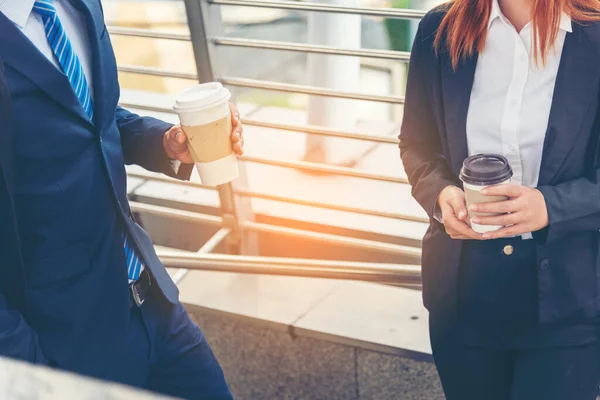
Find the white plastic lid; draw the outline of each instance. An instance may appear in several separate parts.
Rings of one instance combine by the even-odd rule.
[[[231,94],[229,90],[223,87],[221,83],[217,82],[211,82],[198,85],[188,88],[175,99],[174,111],[187,111],[194,110],[196,111],[210,108],[229,101]]]

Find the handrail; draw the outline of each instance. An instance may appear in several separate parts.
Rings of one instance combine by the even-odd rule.
[[[292,84],[243,78],[224,77],[219,80],[224,84],[231,86],[258,89],[278,91],[330,97],[388,103],[395,104],[404,104],[404,97],[400,96],[382,95],[374,95],[341,91],[312,86]]]
[[[194,212],[175,209],[167,207],[159,206],[136,202],[129,202],[132,213],[138,213],[162,217],[166,217],[188,222],[194,222],[216,226],[223,226],[223,218],[216,216]]]
[[[394,60],[405,61],[409,61],[410,57],[410,53],[406,52],[382,50],[362,49],[347,49],[336,47],[320,45],[286,42],[262,40],[240,38],[216,37],[212,39],[214,45],[225,46],[252,48],[271,50],[292,51],[296,52],[335,55]]]
[[[180,185],[208,190],[217,190],[217,188],[213,186],[209,186],[198,182],[186,181],[181,181],[167,176],[163,174],[143,171],[138,172],[134,172],[128,171],[127,174],[130,177],[161,182],[162,182]]]
[[[161,68],[141,66],[137,65],[133,65],[119,64],[117,67],[119,72],[130,73],[153,76],[174,78],[183,79],[194,80],[198,80],[198,75],[194,73],[189,73],[166,70]]]
[[[118,102],[121,107],[141,110],[154,112],[158,112],[172,114],[176,114],[172,107],[168,107],[153,105],[137,103],[132,103],[120,101]]]
[[[224,77],[219,80],[225,85],[248,88],[278,91],[339,98],[398,104],[404,104],[404,97],[400,96],[394,96],[374,95],[341,91],[311,86],[291,84],[243,78]],[[117,66],[120,72],[181,79],[198,80],[198,75],[193,73],[189,73],[166,70],[161,68],[132,65],[125,65],[121,64]]]
[[[125,27],[107,26],[107,31],[111,34],[122,36],[127,36],[145,38],[160,39],[182,41],[191,41],[191,36],[188,34],[184,34],[167,32],[163,32],[150,29],[145,29]]]
[[[240,196],[252,198],[256,198],[292,204],[333,210],[380,217],[414,222],[427,223],[430,221],[426,218],[413,215],[382,211],[372,210],[335,204],[307,200],[290,197],[264,193],[245,189],[236,189],[235,193]],[[209,190],[216,190],[215,187],[204,185],[197,182],[183,181],[179,181],[161,174],[146,172],[128,172],[128,176],[135,178],[172,184]]]
[[[303,161],[288,161],[249,156],[244,155],[238,157],[240,160],[250,162],[269,165],[302,170],[326,173],[344,176],[395,183],[408,184],[408,179],[404,177],[384,175],[381,174],[359,171],[353,168],[343,167]]]
[[[219,245],[231,234],[232,230],[229,228],[222,228],[216,233],[198,250],[196,254],[207,254],[211,253]],[[174,283],[177,284],[186,276],[189,270],[185,269],[178,269],[172,277]]]
[[[243,226],[246,230],[258,232],[290,236],[300,238],[316,241],[321,241],[361,249],[396,255],[410,258],[413,263],[419,263],[421,258],[421,250],[414,247],[362,239],[348,237],[332,234],[316,232],[293,228],[250,221],[245,221]]]
[[[322,278],[367,281],[400,284],[421,284],[421,277],[420,266],[407,265],[323,260],[243,256],[216,254],[186,254],[165,250],[158,250],[158,255],[162,263],[168,268],[183,268],[189,270],[217,271],[239,273],[277,275]]]
[[[261,8],[280,9],[302,11],[325,12],[334,13],[381,17],[388,18],[411,19],[420,19],[425,15],[424,11],[409,9],[375,8],[363,7],[354,7],[323,4],[307,2],[283,1],[272,0],[268,1],[242,0],[208,0],[210,4],[219,5],[238,6],[257,7]]]
[[[242,118],[242,124],[249,126],[253,126],[295,132],[299,132],[316,135],[343,138],[379,143],[384,143],[397,145],[400,142],[396,136],[392,137],[357,133],[332,129],[311,125],[299,125],[287,124],[276,122],[271,122],[256,120],[248,118]]]
[[[376,251],[404,256],[416,262],[420,260],[421,253],[420,249],[413,247],[373,241],[364,239],[353,238],[339,235],[329,234],[285,227],[249,221],[245,221],[243,225],[243,229],[259,232],[280,234],[318,241],[323,241],[350,247]],[[158,206],[135,202],[130,202],[132,212],[157,216],[175,219],[183,221],[189,221],[218,226],[223,226],[223,218],[210,215]]]
[[[385,143],[398,145],[399,141],[397,137],[390,137],[364,134],[333,129],[311,125],[299,125],[287,124],[276,122],[263,121],[242,117],[242,122],[244,125],[253,126],[304,133],[323,136],[335,137],[366,141],[378,143]],[[159,106],[147,105],[136,103],[120,102],[120,106],[136,109],[173,114],[174,112],[172,108]]]
[[[318,208],[322,208],[332,210],[373,216],[400,220],[413,222],[428,223],[429,221],[427,218],[406,214],[382,211],[368,209],[320,202],[287,197],[242,189],[237,189],[235,194],[245,197],[256,198],[293,204]]]

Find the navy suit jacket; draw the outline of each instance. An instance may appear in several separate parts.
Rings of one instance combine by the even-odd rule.
[[[547,205],[550,225],[533,235],[537,243],[537,268],[539,292],[539,318],[542,323],[577,317],[595,317],[600,311],[600,171],[598,163],[600,55],[600,24],[595,23],[584,26],[574,23],[573,32],[567,35],[557,78],[546,136],[538,188],[543,194]],[[432,217],[439,193],[448,185],[462,185],[458,177],[462,163],[467,156],[466,119],[478,55],[467,58],[453,71],[447,51],[442,50],[436,55],[433,45],[436,32],[447,9],[446,5],[432,11],[421,21],[411,57],[402,130],[400,136],[401,155],[415,198],[430,215],[431,225],[423,241],[422,269],[424,302],[428,310],[452,316],[456,313],[457,279],[463,242],[451,239]]]
[[[143,118],[118,107],[119,89],[115,59],[99,0],[71,0],[74,6],[86,16],[92,56],[95,91],[93,122],[88,119],[66,76],[47,60],[10,20],[0,13],[0,203],[0,354],[71,370],[107,379],[111,379],[111,366],[126,349],[124,343],[129,313],[128,281],[121,235],[125,230],[136,243],[140,255],[168,301],[178,302],[178,291],[155,254],[151,240],[143,229],[133,221],[127,200],[125,164],[138,164],[150,170],[175,176],[162,145],[162,135],[171,125],[152,118]],[[180,168],[180,179],[189,177],[191,166]]]

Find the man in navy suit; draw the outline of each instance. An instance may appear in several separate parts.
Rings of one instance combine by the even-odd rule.
[[[152,118],[141,117],[118,107],[119,93],[116,64],[99,0],[0,0],[0,354],[186,398],[228,399],[232,397],[220,367],[200,330],[190,319],[178,299],[178,290],[157,258],[151,240],[143,229],[133,221],[126,194],[125,164],[134,164],[181,179],[188,179],[192,165],[185,143],[185,133],[179,128]],[[234,149],[242,151],[241,127],[237,110],[232,106]]]

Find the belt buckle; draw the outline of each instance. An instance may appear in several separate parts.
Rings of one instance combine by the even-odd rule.
[[[138,281],[131,286],[131,288],[132,296],[137,307],[139,307],[143,304],[145,300],[146,299],[142,297],[141,290],[141,285],[138,285]]]

